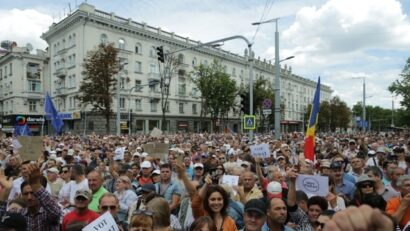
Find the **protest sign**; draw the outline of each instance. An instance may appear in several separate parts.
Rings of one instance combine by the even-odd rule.
[[[158,138],[162,136],[163,132],[163,131],[155,127],[151,132],[150,135],[152,137]]]
[[[118,147],[115,151],[115,157],[114,155],[113,160],[123,160],[124,158],[125,147]]]
[[[226,184],[232,186],[238,186],[239,180],[239,176],[229,175],[223,175],[222,180],[222,184]]]
[[[143,147],[144,151],[148,153],[151,156],[155,158],[163,159],[168,155],[169,149],[169,144],[161,143],[147,143],[149,144],[144,144]]]
[[[19,153],[23,161],[28,160],[36,160],[40,156],[43,151],[43,137],[41,136],[18,136],[17,139],[20,144],[21,144],[21,148],[18,149],[18,153]]]
[[[269,146],[268,144],[257,144],[259,145],[254,145],[250,146],[251,152],[251,154],[255,157],[267,158],[270,157],[270,153]]]
[[[118,225],[116,223],[109,211],[108,211],[92,222],[90,223],[81,230],[83,231],[119,231]]]
[[[300,174],[296,179],[296,190],[300,190],[311,196],[315,195],[324,197],[328,194],[329,190],[329,181],[327,176],[309,175],[304,175]]]

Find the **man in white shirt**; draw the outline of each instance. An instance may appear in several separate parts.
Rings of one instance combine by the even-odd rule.
[[[82,165],[73,165],[71,169],[71,178],[73,179],[70,184],[70,197],[69,197],[71,206],[72,205],[74,205],[75,201],[75,193],[79,190],[89,190],[87,177],[86,179],[85,174],[85,173],[84,169]]]
[[[21,176],[13,181],[12,189],[11,190],[8,199],[9,201],[14,199],[19,196],[20,196],[21,192],[21,185],[26,179],[27,181],[29,177],[28,172],[28,168],[27,168],[31,161],[29,160],[25,161],[21,164]]]

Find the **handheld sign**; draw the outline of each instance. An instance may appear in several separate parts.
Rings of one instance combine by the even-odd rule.
[[[92,222],[90,223],[81,230],[83,231],[119,231],[118,225],[116,223],[109,211],[108,211]]]
[[[309,175],[299,175],[296,179],[296,190],[301,190],[305,192],[308,196],[319,196],[326,197],[329,191],[329,180],[327,176]]]
[[[267,158],[270,157],[270,153],[269,146],[268,144],[257,144],[259,145],[254,145],[250,146],[251,152],[251,154],[255,157]]]
[[[222,184],[226,184],[232,186],[238,186],[239,180],[239,176],[231,175],[223,175],[222,180]]]

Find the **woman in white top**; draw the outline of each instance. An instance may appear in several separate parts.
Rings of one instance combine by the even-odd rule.
[[[345,202],[343,198],[337,195],[336,191],[335,187],[336,188],[335,184],[332,179],[329,178],[329,192],[327,196],[325,197],[328,202],[328,208],[329,210],[333,210],[336,212],[346,209],[346,207]]]
[[[124,221],[126,218],[127,213],[130,205],[138,198],[135,192],[131,190],[132,186],[131,187],[131,182],[128,176],[122,176],[118,177],[115,183],[115,186],[116,190],[114,193],[117,197],[119,201],[120,209],[118,216],[119,221]]]

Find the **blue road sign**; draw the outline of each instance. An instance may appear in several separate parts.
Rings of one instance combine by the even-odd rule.
[[[245,115],[244,118],[244,122],[243,120],[244,124],[244,129],[254,130],[256,127],[256,116],[250,115]]]

